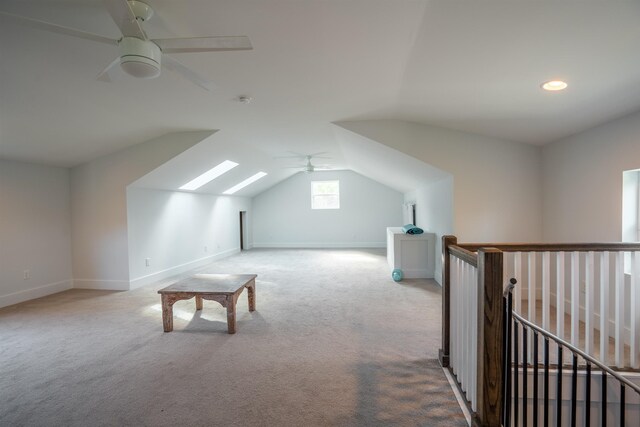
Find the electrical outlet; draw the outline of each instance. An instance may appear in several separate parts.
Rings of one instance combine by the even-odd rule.
[[[148,267],[150,266],[150,258],[145,258],[145,266]]]
[[[31,278],[30,273],[30,269],[29,271],[28,269],[23,271],[23,279],[26,280],[30,279]]]
[[[204,248],[204,252],[208,252],[208,246],[205,245]]]

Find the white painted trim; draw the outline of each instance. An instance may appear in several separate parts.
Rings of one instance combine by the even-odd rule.
[[[159,281],[165,278],[180,274],[199,267],[240,252],[240,247],[234,248],[205,257],[191,261],[140,277],[131,280],[129,284],[129,289],[135,289],[145,285]]]
[[[442,368],[445,375],[449,383],[459,405],[469,426],[472,424],[471,415],[463,397],[461,395],[456,384],[456,380],[452,376],[447,368]]]
[[[252,247],[257,248],[305,248],[309,249],[322,248],[332,249],[339,248],[386,248],[386,242],[329,242],[325,243],[309,242],[300,242],[296,243],[254,243]]]
[[[112,280],[90,279],[74,279],[74,283],[73,287],[79,289],[88,289],[105,290],[124,291],[129,290],[129,282],[125,280]]]
[[[426,278],[434,278],[433,273],[433,272],[427,269],[404,269],[402,270],[403,274],[403,277],[407,279]]]
[[[6,295],[0,296],[0,308],[5,307],[23,302],[34,299],[39,298],[60,292],[73,288],[72,280],[66,280],[48,284],[38,287],[16,292]]]
[[[442,288],[442,269],[437,269],[436,267],[434,274],[434,279]]]

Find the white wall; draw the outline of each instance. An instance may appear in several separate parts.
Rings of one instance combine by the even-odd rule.
[[[461,242],[486,241],[540,241],[542,237],[541,206],[541,147],[495,139],[426,125],[395,120],[339,122],[338,126],[403,152],[452,175],[454,184],[453,211],[453,230]]]
[[[623,171],[640,168],[640,113],[636,113],[543,147],[543,208],[544,240],[549,241],[578,242],[596,242],[621,241],[622,221]]]
[[[415,190],[409,193],[405,194],[405,201],[415,201],[416,205],[416,225],[425,230],[436,234],[435,263],[435,272],[434,277],[437,282],[441,284],[442,270],[442,236],[445,235],[453,234],[453,178],[449,177],[426,185]]]
[[[401,193],[351,171],[323,171],[310,174],[299,173],[255,197],[253,201],[254,247],[386,247],[386,227],[402,225],[402,211],[403,197]],[[311,210],[310,181],[315,180],[340,180],[340,210]]]
[[[17,162],[0,160],[0,307],[6,306],[72,288],[69,170],[65,168],[50,167]],[[24,280],[24,270],[29,270],[30,278]]]
[[[128,240],[127,227],[126,188],[131,183],[176,155],[211,135],[213,132],[185,132],[169,134],[122,150],[71,169],[71,199],[73,266],[74,287],[83,288],[123,290],[129,289]]]
[[[129,273],[131,280],[131,289],[198,267],[214,260],[240,251],[239,224],[239,211],[246,211],[250,225],[251,207],[251,199],[239,197],[221,196],[155,190],[131,187],[127,191],[129,251]],[[145,258],[150,258],[150,265],[146,266]],[[249,244],[251,239],[251,232],[249,228]]]

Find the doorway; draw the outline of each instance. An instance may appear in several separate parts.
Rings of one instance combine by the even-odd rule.
[[[241,251],[246,249],[245,241],[246,231],[246,211],[240,211],[239,213],[239,217],[240,225],[239,223],[240,235],[240,249]]]

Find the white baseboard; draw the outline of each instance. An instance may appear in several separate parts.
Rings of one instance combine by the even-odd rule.
[[[415,268],[411,269],[402,269],[402,277],[406,279],[433,279],[434,275],[433,270],[429,270],[424,268]],[[393,268],[389,268],[389,271],[393,272]]]
[[[73,287],[79,289],[89,289],[104,290],[125,291],[129,290],[129,281],[123,280],[111,280],[89,279],[74,279],[74,283]]]
[[[238,248],[234,248],[205,257],[191,261],[140,277],[131,280],[129,284],[129,289],[135,289],[145,285],[159,281],[169,277],[189,271],[212,262],[240,252],[239,246]]]
[[[323,249],[358,248],[386,248],[386,242],[296,242],[294,243],[254,243],[253,248],[291,248],[298,249],[296,248],[305,249],[303,248],[312,249]]]
[[[402,269],[403,277],[407,279],[428,278],[434,278],[434,274],[433,271],[430,271],[426,269]]]
[[[0,308],[16,304],[30,300],[46,296],[73,288],[72,279],[48,284],[42,286],[13,293],[6,295],[0,296]]]

